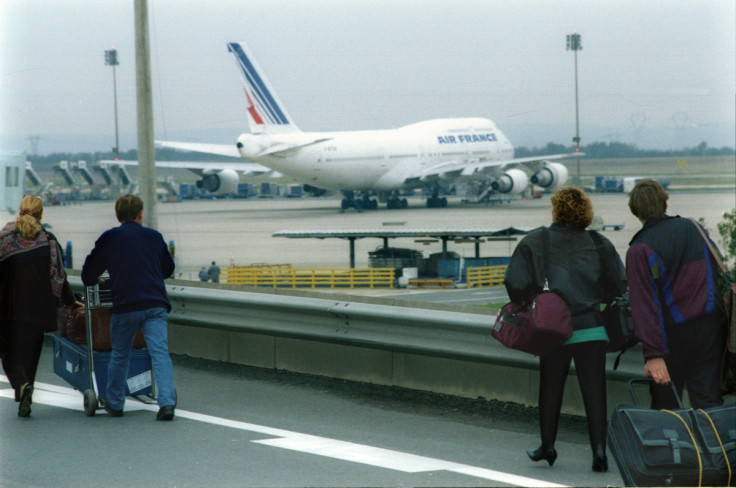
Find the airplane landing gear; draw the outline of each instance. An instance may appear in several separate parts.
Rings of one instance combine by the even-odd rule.
[[[408,202],[406,198],[400,198],[397,196],[387,199],[387,209],[404,209],[408,208]]]
[[[427,208],[446,208],[448,203],[447,198],[443,197],[432,196],[427,199]]]
[[[447,198],[443,197],[439,197],[440,189],[438,185],[431,188],[431,196],[428,196],[426,204],[427,208],[443,208],[447,207]]]
[[[371,210],[374,210],[378,208],[378,201],[375,199],[371,199],[368,194],[364,194],[362,198],[362,204],[363,208]]]
[[[377,209],[378,203],[376,199],[371,199],[369,195],[365,194],[360,198],[356,198],[354,191],[346,190],[342,192],[344,197],[341,202],[341,213],[343,213],[350,208],[355,208],[357,212],[361,212],[365,209],[371,210],[373,209]]]

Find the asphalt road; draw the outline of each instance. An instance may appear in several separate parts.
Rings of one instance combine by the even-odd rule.
[[[51,362],[52,348],[47,345],[39,368],[32,415],[26,419],[17,417],[17,406],[5,378],[0,379],[0,487],[109,487],[370,486],[592,486],[621,485],[622,481],[612,459],[609,473],[593,473],[584,421],[579,418],[563,418],[557,448],[560,456],[553,467],[529,461],[524,450],[538,446],[536,409],[478,399],[473,400],[232,365],[176,356],[174,360],[179,403],[174,422],[155,422],[156,406],[128,399],[125,416],[116,419],[99,410],[93,418],[84,415],[81,395],[53,373]]]

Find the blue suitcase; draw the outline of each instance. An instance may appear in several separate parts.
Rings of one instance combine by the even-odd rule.
[[[89,383],[88,350],[87,346],[75,343],[54,333],[54,354],[53,363],[54,373],[61,377],[76,389],[83,392],[91,388]],[[147,348],[132,349],[127,380],[126,395],[148,395],[152,394],[151,361]],[[97,395],[101,398],[106,398],[107,371],[111,353],[110,351],[93,351],[94,376]]]
[[[655,410],[639,406],[632,384],[643,380],[631,380],[628,384],[634,400],[634,405],[621,404],[615,407],[608,426],[608,444],[626,486],[734,486],[736,475],[736,404],[727,405],[700,410],[680,408],[673,410]]]

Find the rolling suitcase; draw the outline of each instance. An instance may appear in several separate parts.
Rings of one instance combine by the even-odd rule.
[[[615,408],[608,426],[608,444],[626,486],[734,486],[736,455],[736,405],[732,404],[703,410],[686,409],[681,406],[674,410],[655,410],[639,406],[633,387],[634,382],[646,382],[650,380],[630,380],[629,386],[635,405],[620,404]]]

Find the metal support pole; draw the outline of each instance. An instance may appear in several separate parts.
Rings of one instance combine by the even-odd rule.
[[[574,54],[575,76],[575,99],[576,127],[576,135],[575,139],[576,147],[576,152],[580,152],[579,118],[579,106],[578,83],[578,70],[577,55],[578,49],[575,49]],[[577,166],[576,184],[580,185],[581,181],[580,168],[580,160],[579,156],[576,160]]]
[[[106,65],[111,65],[113,69],[114,97],[115,132],[115,146],[112,153],[119,154],[119,141],[118,118],[117,93],[116,78],[116,67],[119,63],[117,57],[117,52],[114,48],[105,52],[105,57]]]
[[[148,30],[148,15],[147,0],[135,0],[134,8],[135,20],[137,109],[139,168],[139,181],[141,197],[144,202],[143,223],[146,227],[157,228],[156,197],[156,183],[154,139],[151,78],[150,59],[150,48]]]
[[[579,116],[578,80],[578,74],[577,51],[582,50],[581,37],[576,31],[574,34],[567,36],[567,50],[572,50],[574,53],[575,79],[575,103],[576,125],[576,134],[573,140],[576,145],[576,152],[580,152]],[[580,159],[577,157],[577,171],[574,184],[579,185],[581,181],[580,168]]]
[[[116,76],[116,65],[113,65],[114,94],[114,102],[115,124],[115,144],[114,153],[117,154],[119,153],[119,141],[118,118],[118,108],[117,99]]]
[[[350,267],[351,269],[355,268],[355,242],[356,238],[354,237],[349,237],[350,257]]]

